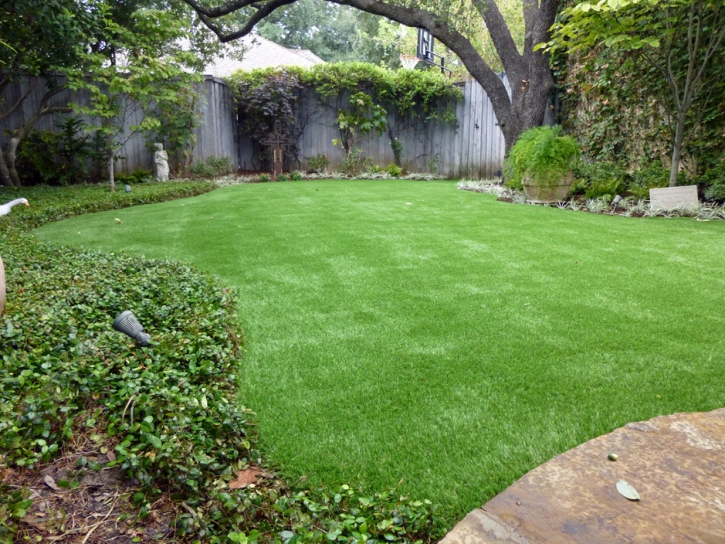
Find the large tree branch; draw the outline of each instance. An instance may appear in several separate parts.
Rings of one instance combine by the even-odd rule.
[[[223,6],[219,8],[206,8],[199,6],[196,0],[182,0],[196,10],[201,20],[210,30],[216,34],[219,40],[223,43],[233,41],[249,34],[257,24],[279,8],[296,2],[298,0],[273,0],[261,5],[255,0],[240,0],[236,2],[228,2]],[[225,33],[223,29],[211,20],[224,15],[230,12],[225,6],[230,6],[235,4],[241,4],[234,9],[242,9],[242,7],[251,6],[255,7],[257,10],[242,28],[233,32]],[[208,13],[215,13],[218,9],[221,13],[211,15]]]
[[[33,78],[32,82],[27,89],[10,109],[0,115],[0,121],[3,121],[11,116],[24,102],[31,93],[35,87],[35,83],[37,80]]]
[[[484,20],[487,28],[500,59],[506,71],[520,71],[521,56],[502,15],[495,1],[496,0],[473,0],[473,4]],[[536,0],[525,0],[524,14],[526,19],[526,10],[533,4],[536,5]],[[526,20],[526,30],[528,36],[529,28],[529,21]]]
[[[257,7],[259,4],[259,0],[231,0],[226,2],[222,5],[217,7],[209,7],[201,5],[195,0],[182,0],[185,2],[195,10],[199,15],[203,15],[209,18],[215,18],[223,16],[239,10],[245,7],[252,6]]]

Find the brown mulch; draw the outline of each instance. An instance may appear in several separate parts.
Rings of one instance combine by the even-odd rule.
[[[68,452],[52,462],[32,470],[4,468],[0,469],[0,482],[7,484],[12,488],[27,489],[33,504],[18,524],[19,530],[14,541],[85,544],[129,544],[133,542],[178,542],[172,524],[180,505],[163,494],[152,504],[148,515],[143,519],[139,519],[139,507],[132,502],[132,497],[138,490],[138,485],[122,476],[118,468],[105,466],[113,456],[112,452],[102,453],[95,443],[87,440],[72,452]],[[89,464],[97,463],[102,467],[95,471],[87,467],[81,470],[76,464],[81,457],[85,457]]]

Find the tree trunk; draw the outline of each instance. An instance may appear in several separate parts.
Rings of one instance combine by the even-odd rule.
[[[21,187],[22,183],[20,179],[15,165],[17,150],[22,137],[19,133],[10,138],[7,149],[5,153],[5,158],[9,172],[10,177],[16,188],[17,187]]]
[[[669,187],[673,187],[677,186],[680,162],[684,139],[686,116],[686,111],[678,114],[676,124],[676,130],[673,145],[672,160],[669,184]]]
[[[108,171],[109,175],[110,191],[115,193],[115,179],[114,174],[115,152],[112,150],[108,162]]]
[[[0,181],[2,181],[2,184],[8,187],[15,187],[15,186],[10,176],[10,173],[5,160],[4,152],[0,148]]]

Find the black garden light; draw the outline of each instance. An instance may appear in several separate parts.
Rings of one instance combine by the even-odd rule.
[[[137,320],[132,311],[128,310],[124,311],[116,317],[112,325],[113,329],[124,334],[125,334],[133,339],[142,347],[148,347],[151,345],[150,340],[150,335],[143,332],[144,328]]]

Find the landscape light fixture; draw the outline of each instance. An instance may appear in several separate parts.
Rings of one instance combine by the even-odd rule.
[[[622,199],[623,198],[619,195],[615,195],[611,203],[612,207],[616,208],[619,203]]]
[[[113,322],[112,327],[117,331],[127,335],[136,341],[141,347],[148,347],[152,344],[150,342],[151,336],[143,332],[144,328],[137,320],[132,311],[126,310],[117,316]]]

